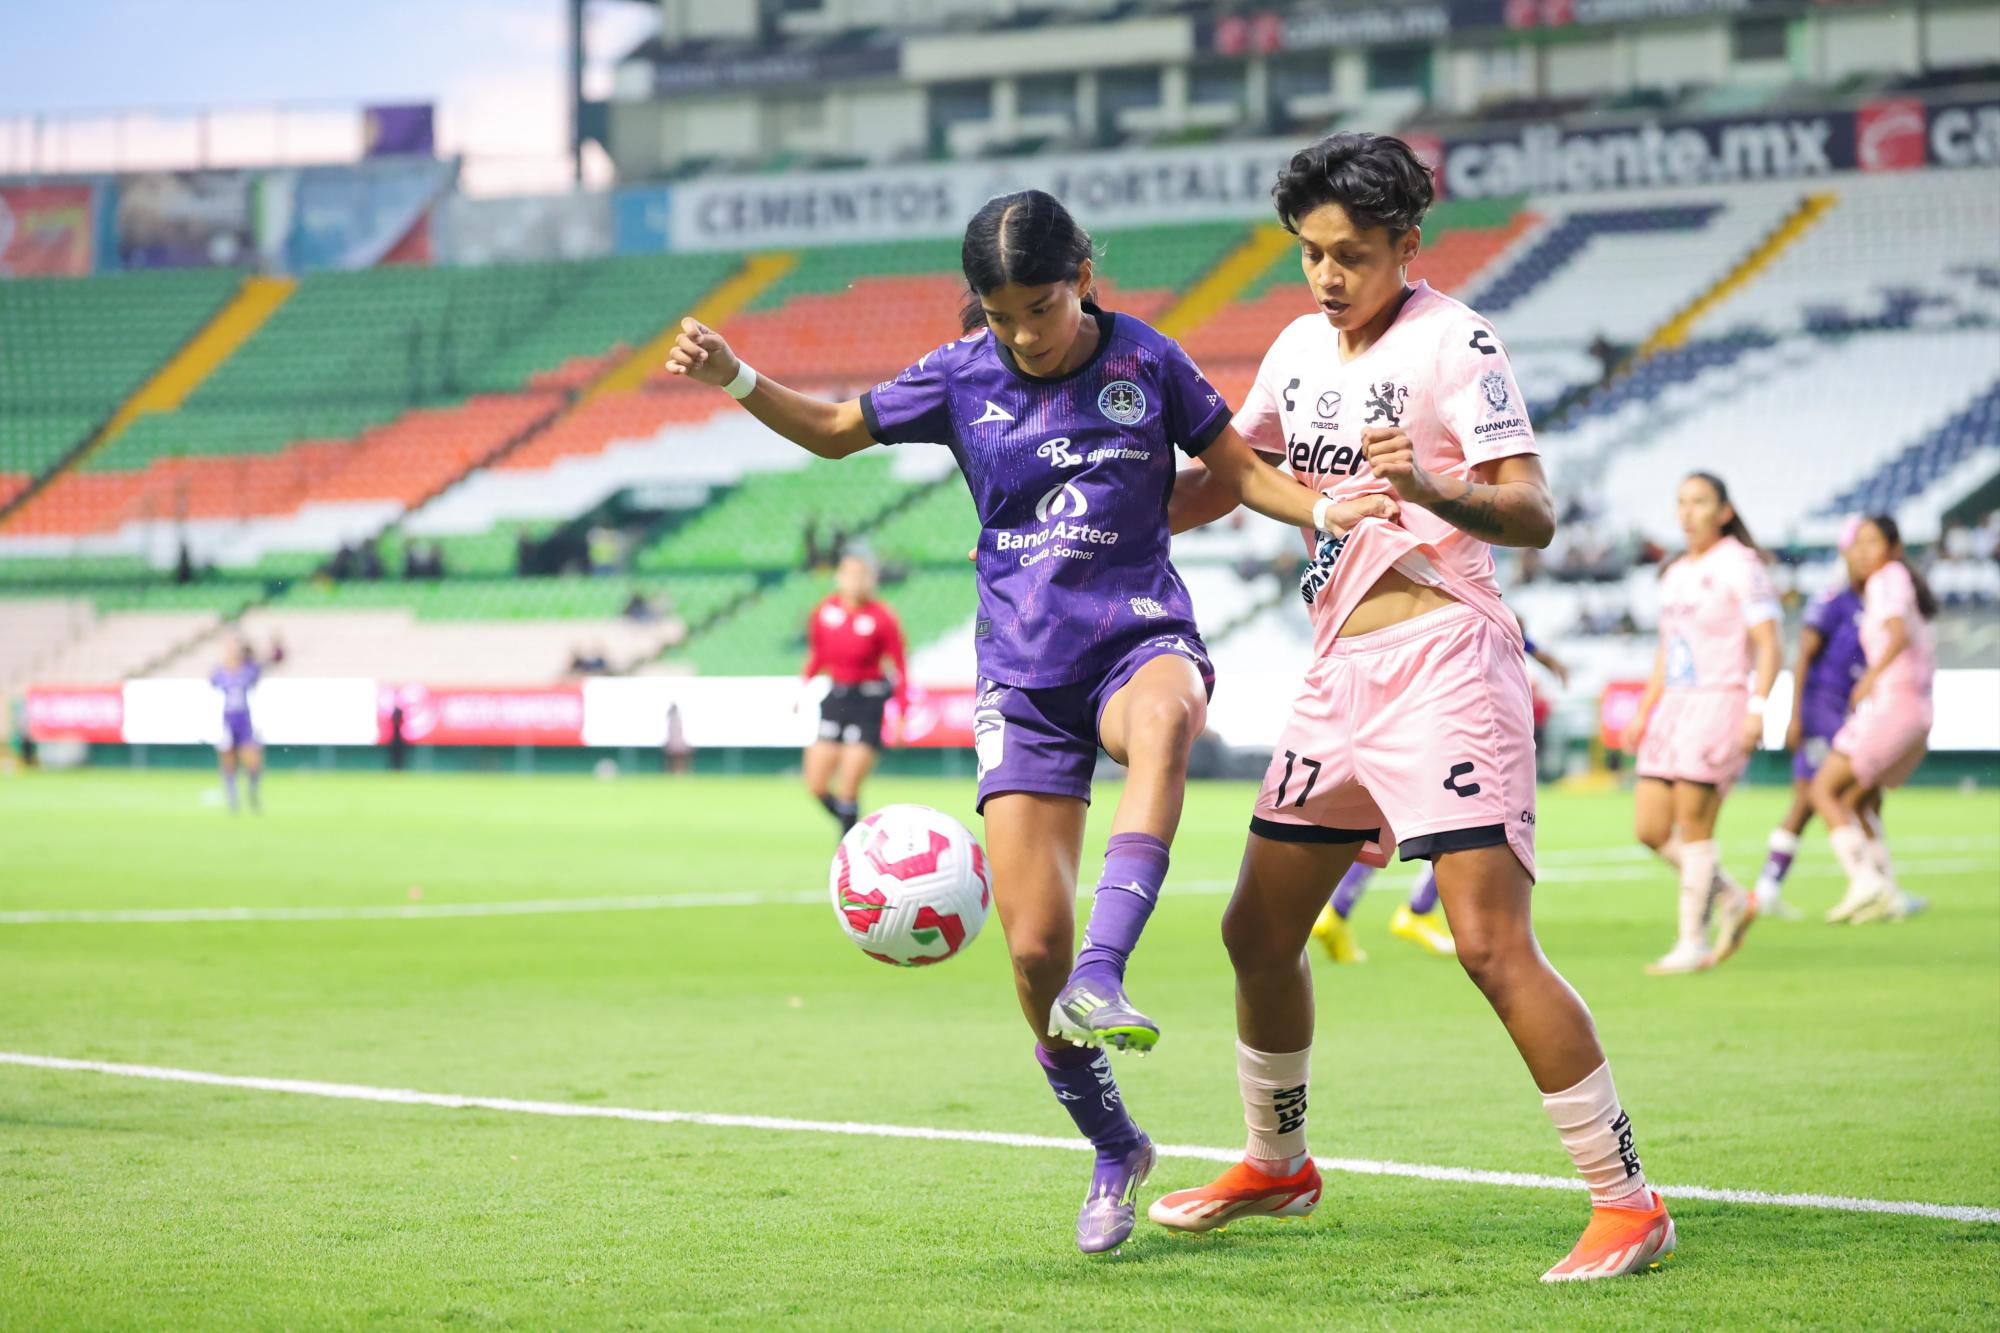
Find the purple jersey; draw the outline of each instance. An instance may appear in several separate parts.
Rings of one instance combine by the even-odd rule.
[[[1853,687],[1867,668],[1860,636],[1861,597],[1844,583],[1814,599],[1807,609],[1804,624],[1822,637],[1821,649],[1810,665],[1801,691],[1804,714],[1809,730],[1817,715],[1826,714],[1837,723],[1845,716]]]
[[[234,716],[247,717],[249,713],[249,694],[260,678],[260,667],[254,663],[246,663],[242,666],[233,668],[221,667],[212,672],[209,683],[223,695],[223,711],[225,718]]]
[[[1090,361],[1064,377],[1043,380],[1021,372],[1010,352],[983,329],[929,353],[897,377],[862,395],[862,410],[872,437],[884,444],[934,442],[950,447],[972,493],[982,526],[977,555],[980,608],[976,631],[980,677],[1023,688],[1045,688],[1098,678],[1145,638],[1194,627],[1191,599],[1169,560],[1167,505],[1176,474],[1174,447],[1196,456],[1228,426],[1231,410],[1176,343],[1132,317],[1095,312],[1101,337]]]

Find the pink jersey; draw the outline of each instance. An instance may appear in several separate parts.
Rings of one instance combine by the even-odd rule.
[[[1503,347],[1489,324],[1467,306],[1419,281],[1385,334],[1363,354],[1343,364],[1336,330],[1319,312],[1299,317],[1273,343],[1233,424],[1254,450],[1282,461],[1302,483],[1340,500],[1393,491],[1389,484],[1373,475],[1360,448],[1364,429],[1399,426],[1410,436],[1420,466],[1438,476],[1467,480],[1477,466],[1502,458],[1538,452],[1527,412]],[[1399,522],[1365,519],[1342,540],[1320,539],[1313,572],[1323,581],[1312,600],[1317,656],[1325,658],[1347,617],[1391,567],[1417,582],[1438,586],[1500,623],[1518,640],[1518,626],[1500,601],[1490,546],[1418,506],[1403,505]]]
[[[1903,651],[1881,671],[1874,691],[1904,697],[1930,698],[1935,667],[1934,633],[1919,611],[1914,582],[1908,568],[1900,561],[1890,561],[1869,577],[1865,586],[1860,632],[1864,652],[1871,666],[1878,664],[1890,645],[1889,621],[1900,619],[1906,642]]]
[[[1752,669],[1746,630],[1778,617],[1781,611],[1774,588],[1755,550],[1726,535],[1700,556],[1682,555],[1662,576],[1660,630],[1665,656],[1666,689],[1746,690]]]

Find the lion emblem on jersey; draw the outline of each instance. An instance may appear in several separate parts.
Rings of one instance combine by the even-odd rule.
[[[1494,370],[1482,376],[1480,383],[1481,390],[1490,411],[1495,414],[1505,411],[1509,407],[1511,394],[1506,375]]]
[[[1410,390],[1405,386],[1400,386],[1391,381],[1386,381],[1380,384],[1370,384],[1364,424],[1385,423],[1392,427],[1400,426]]]

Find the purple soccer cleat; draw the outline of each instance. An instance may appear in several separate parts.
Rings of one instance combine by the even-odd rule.
[[[1113,1251],[1130,1236],[1136,1221],[1136,1194],[1155,1165],[1156,1151],[1150,1140],[1142,1136],[1136,1146],[1116,1156],[1098,1152],[1088,1193],[1076,1221],[1077,1248],[1088,1255]]]

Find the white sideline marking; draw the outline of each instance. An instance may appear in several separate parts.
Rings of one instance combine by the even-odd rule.
[[[817,904],[827,901],[823,893],[803,891],[644,895],[456,903],[133,909],[29,909],[0,912],[0,926],[55,924],[163,924],[233,922],[288,922],[449,919],[697,908]],[[1623,867],[1579,868],[1559,865],[1542,867],[1538,880],[1544,883],[1590,883],[1658,878],[1667,884],[1666,869],[1649,865]],[[1899,872],[1961,873],[1992,867],[1993,861],[1961,858],[1939,859],[1903,858],[1896,863]],[[1167,896],[1209,895],[1233,892],[1233,880],[1171,880]],[[1793,870],[1792,878],[1839,879],[1844,875],[1836,865],[1807,865]]]
[[[0,1064],[365,1102],[482,1110],[567,1118],[603,1119],[865,1137],[955,1142],[1007,1147],[1083,1151],[1091,1146],[1081,1139],[929,1127],[642,1109],[472,1096],[319,1081],[239,1076],[192,1070],[0,1052]],[[1860,1198],[1804,1192],[1769,1193],[1757,1191],[1661,1185],[1668,1198],[1836,1211],[1904,1215],[1973,1223],[2000,1224],[2000,1208]],[[1352,1174],[1411,1178],[1436,1182],[1571,1191],[1585,1188],[1576,1178],[1359,1159],[1315,1157],[1321,1169]],[[1160,1157],[1234,1163],[1241,1150],[1193,1146],[1158,1145]]]

